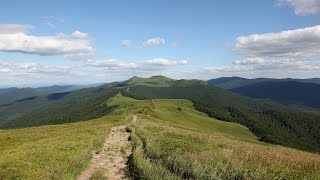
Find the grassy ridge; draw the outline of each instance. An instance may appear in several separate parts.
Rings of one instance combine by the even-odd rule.
[[[136,99],[187,99],[191,100],[198,111],[204,112],[211,117],[230,122],[235,122],[244,125],[250,129],[255,135],[259,137],[261,141],[282,145],[312,152],[320,152],[320,134],[318,133],[320,128],[320,116],[319,112],[313,112],[303,111],[300,109],[291,108],[269,101],[259,100],[243,97],[221,89],[208,85],[204,84],[200,81],[177,80],[171,87],[152,87],[137,85],[121,90],[124,95],[132,97]]]
[[[162,179],[175,176],[179,179],[280,179],[317,179],[320,175],[318,171],[320,167],[320,157],[317,155],[277,146],[248,142],[220,134],[206,133],[200,133],[188,130],[177,128],[171,128],[168,126],[161,126],[151,123],[147,123],[143,122],[144,126],[135,127],[136,134],[140,137],[142,144],[135,152],[133,165],[139,177],[149,177],[146,179]],[[144,121],[150,121],[150,119],[140,120],[140,124]],[[162,171],[154,167],[162,167]],[[141,166],[142,161],[145,165]]]
[[[0,179],[74,179],[87,165],[91,158],[92,152],[101,148],[107,134],[108,134],[111,127],[118,124],[123,124],[122,119],[125,119],[124,116],[115,116],[111,117],[105,117],[89,121],[69,124],[36,127],[12,130],[4,130],[0,131]]]
[[[128,115],[133,117],[138,116],[137,120],[130,123],[126,129],[131,132],[132,145],[134,149],[129,164],[131,176],[138,179],[266,179],[317,179],[320,175],[320,155],[260,142],[247,128],[241,125],[217,120],[195,110],[191,101],[178,99],[146,100],[138,100],[126,97],[119,94],[107,100],[107,107],[115,107],[109,115],[98,119],[82,122],[60,125],[46,126],[0,131],[0,179],[74,179],[89,163],[92,153],[100,149],[111,127],[117,125],[129,123]],[[94,177],[100,177],[98,173]]]
[[[118,96],[110,100],[115,104],[118,104],[121,108],[130,107],[126,112],[133,113],[140,112],[138,121],[128,126],[128,130],[131,131],[133,141],[134,151],[130,163],[130,169],[134,177],[140,179],[247,179],[317,179],[320,175],[320,155],[309,153],[292,149],[260,142],[257,139],[246,127],[233,123],[229,123],[220,121],[210,118],[203,114],[194,110],[190,101],[186,100],[143,100],[139,101],[134,99]]]
[[[116,89],[105,86],[103,86],[78,90],[68,93],[51,94],[47,97],[36,97],[35,99],[18,103],[15,103],[3,110],[0,105],[0,114],[8,115],[2,121],[0,116],[0,129],[6,129],[28,127],[45,125],[69,123],[74,122],[88,120],[101,117],[108,114],[112,111],[112,108],[107,106],[106,105],[105,101],[109,98],[117,94],[118,91]],[[8,118],[8,116],[19,113],[23,111],[22,115],[14,118]]]

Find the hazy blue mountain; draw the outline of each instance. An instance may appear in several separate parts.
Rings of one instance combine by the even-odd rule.
[[[14,91],[18,89],[19,88],[13,87],[9,87],[11,88],[4,88],[0,89],[0,94],[1,94]]]
[[[35,89],[46,91],[52,93],[56,93],[67,92],[83,88],[90,87],[89,85],[52,85],[54,86],[42,87],[37,88]]]
[[[94,86],[92,85],[55,85],[53,86],[44,87],[32,88],[14,88],[3,89],[3,93],[2,94],[0,90],[0,105],[13,103],[15,101],[27,98],[41,96],[57,93],[69,92],[72,91],[79,89]]]
[[[21,88],[13,91],[1,94],[0,95],[0,105],[3,105],[10,104],[18,100],[24,99],[26,98],[40,96],[50,94],[50,91],[43,90],[34,88]]]
[[[320,78],[302,79],[293,79],[291,78],[281,79],[263,78],[249,79],[238,77],[222,77],[220,78],[208,80],[208,83],[226,89],[232,89],[244,86],[251,85],[256,83],[265,82],[284,82],[291,81],[298,82],[311,83],[320,84]]]
[[[292,105],[306,106],[316,108],[320,108],[320,84],[308,83],[299,82],[293,81],[286,81],[284,82],[261,82],[257,83],[232,89],[229,90],[236,93],[241,95],[250,97],[255,98],[264,98],[269,99],[280,102],[285,104]]]

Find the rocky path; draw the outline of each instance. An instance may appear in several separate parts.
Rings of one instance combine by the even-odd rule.
[[[102,151],[94,154],[91,163],[88,168],[84,171],[82,173],[78,178],[78,180],[87,180],[98,170],[102,172],[108,179],[116,180],[121,179],[128,179],[127,172],[127,164],[128,158],[132,152],[131,153],[131,148],[129,140],[129,133],[125,129],[126,126],[117,126],[112,128],[110,133],[104,144]],[[136,119],[135,115],[132,119]]]

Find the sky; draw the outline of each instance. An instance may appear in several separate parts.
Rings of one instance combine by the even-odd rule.
[[[195,78],[205,80],[218,77],[235,76],[250,78],[266,77],[271,78],[307,78],[320,77],[320,0],[244,0],[240,1],[228,0],[187,0],[59,0],[31,0],[27,1],[15,0],[2,0],[0,7],[0,87],[19,86],[37,86],[57,84],[92,84],[126,80],[133,76],[149,77],[155,75],[162,75],[177,79],[190,79]]]

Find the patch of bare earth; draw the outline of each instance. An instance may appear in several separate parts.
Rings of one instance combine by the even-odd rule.
[[[93,154],[93,158],[88,168],[84,171],[82,173],[78,178],[78,180],[88,180],[96,171],[100,171],[109,179],[115,180],[122,179],[128,179],[127,165],[128,157],[131,155],[132,151],[129,140],[129,134],[130,133],[126,132],[125,126],[117,126],[112,128],[110,133],[104,144],[102,151]]]

